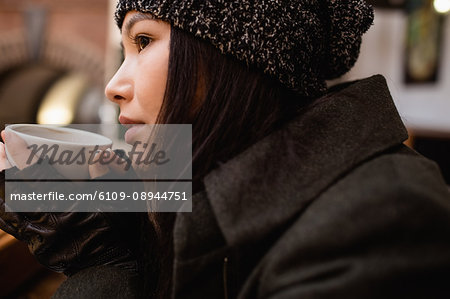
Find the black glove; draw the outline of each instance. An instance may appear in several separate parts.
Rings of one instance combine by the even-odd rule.
[[[136,270],[136,257],[140,236],[140,221],[147,213],[108,213],[96,212],[92,213],[78,212],[51,213],[43,212],[24,213],[5,212],[4,191],[0,199],[0,229],[20,240],[26,242],[31,252],[41,264],[54,271],[63,272],[67,275],[71,275],[84,268],[99,265],[113,265],[132,270]],[[59,174],[49,164],[41,163],[41,165],[33,165],[20,171],[16,169],[8,170],[27,178],[39,178],[43,173],[50,174],[53,178]],[[30,189],[39,185],[35,182],[21,182],[22,186]],[[3,171],[0,175],[0,186],[4,187],[5,174]],[[73,184],[74,192],[80,191],[77,186]],[[46,167],[44,172],[42,167]]]

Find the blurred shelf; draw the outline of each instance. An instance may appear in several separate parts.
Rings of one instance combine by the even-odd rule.
[[[30,253],[27,247],[24,243],[20,242],[13,237],[0,230],[0,298],[3,298],[15,291],[30,278],[43,268]]]

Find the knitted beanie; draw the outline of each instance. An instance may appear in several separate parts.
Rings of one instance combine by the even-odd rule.
[[[356,61],[359,54],[362,34],[366,32],[373,22],[373,8],[363,0],[119,0],[115,15],[117,25],[121,28],[127,11],[134,10],[153,14],[156,18],[167,21],[176,27],[189,32],[200,38],[208,41],[224,54],[230,54],[249,66],[255,67],[278,80],[287,87],[306,97],[317,97],[324,93],[326,86],[325,80],[337,78],[350,70]]]

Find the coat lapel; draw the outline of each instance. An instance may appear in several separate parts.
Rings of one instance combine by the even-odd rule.
[[[364,161],[394,146],[400,145],[408,136],[391,98],[384,78],[378,75],[363,80],[337,87],[335,91],[320,99],[306,111],[282,128],[261,140],[237,156],[208,174],[204,181],[207,196],[220,228],[228,245],[236,245],[257,240],[267,236],[286,225],[305,209],[309,203],[329,186]]]

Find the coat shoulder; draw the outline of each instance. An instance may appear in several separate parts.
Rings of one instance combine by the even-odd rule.
[[[443,278],[450,276],[450,194],[435,163],[407,149],[403,148],[367,160],[332,184],[299,214],[262,260],[259,269],[258,295],[265,298],[297,298],[301,296],[308,298],[427,298],[445,298],[450,295],[450,290]]]
[[[363,205],[369,203],[371,199],[379,200],[381,198],[398,198],[398,201],[387,201],[386,204],[394,204],[402,200],[407,201],[411,199],[418,198],[438,199],[448,203],[450,199],[450,194],[449,189],[444,180],[437,164],[403,145],[397,148],[376,156],[365,161],[347,173],[342,175],[339,179],[327,188],[315,201],[325,200],[330,197],[337,198],[343,197],[349,200],[353,199],[355,202]],[[420,204],[431,204],[425,201]]]

